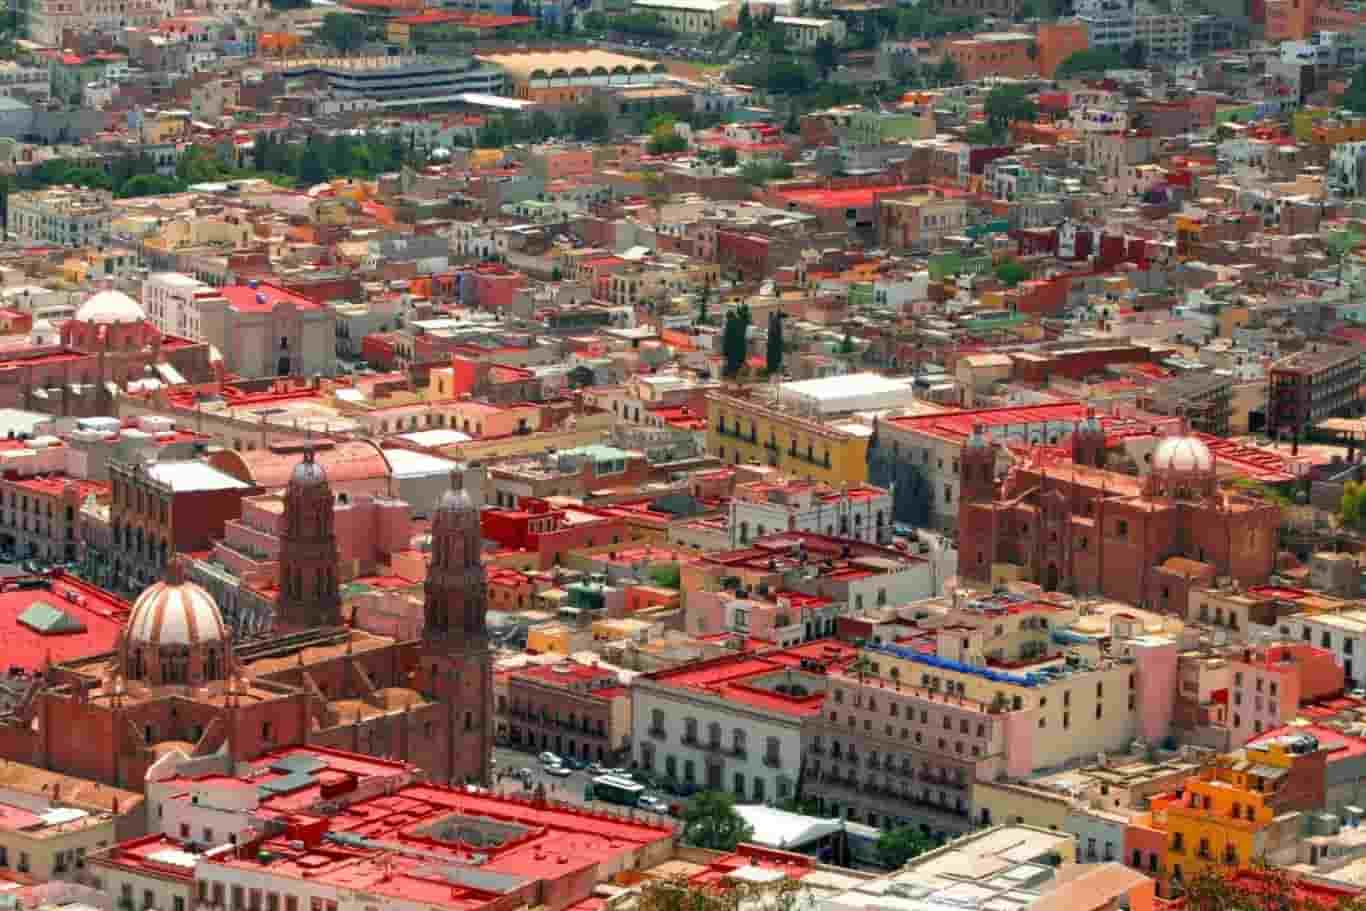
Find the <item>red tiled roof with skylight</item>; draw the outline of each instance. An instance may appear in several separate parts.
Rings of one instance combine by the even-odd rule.
[[[5,643],[3,661],[5,667],[36,673],[47,663],[58,664],[112,651],[130,609],[129,604],[111,593],[66,574],[57,572],[45,577],[11,578],[0,583],[0,635]]]

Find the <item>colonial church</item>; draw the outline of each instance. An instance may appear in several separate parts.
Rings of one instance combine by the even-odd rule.
[[[333,493],[324,470],[309,450],[294,469],[286,489],[275,634],[264,639],[235,644],[213,597],[188,579],[179,560],[169,561],[166,576],[137,597],[115,651],[49,667],[8,714],[0,717],[0,756],[114,785],[140,789],[148,767],[172,750],[191,757],[221,754],[248,761],[278,746],[302,742],[412,761],[433,780],[445,782],[488,781],[492,746],[492,664],[486,628],[486,583],[481,561],[478,511],[465,491],[453,488],[440,499],[432,521],[432,557],[425,585],[425,635],[418,641],[397,641],[344,626],[338,587]]]
[[[994,585],[1015,580],[1035,581],[1048,590],[1103,596],[1150,608],[1184,613],[1190,589],[1229,577],[1247,586],[1266,582],[1275,567],[1280,508],[1260,499],[1243,496],[1219,487],[1215,454],[1197,436],[1177,434],[1160,439],[1146,467],[1137,475],[1108,468],[1107,435],[1094,414],[1077,423],[1068,439],[1058,446],[1031,446],[1022,454],[1010,452],[979,425],[962,447],[959,510],[959,576]],[[1002,460],[1009,464],[1004,479],[996,474]]]

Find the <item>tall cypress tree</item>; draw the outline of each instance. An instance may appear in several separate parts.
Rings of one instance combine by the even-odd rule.
[[[770,313],[767,338],[766,361],[767,371],[771,374],[779,373],[782,369],[783,351],[782,319],[783,314],[776,310]]]

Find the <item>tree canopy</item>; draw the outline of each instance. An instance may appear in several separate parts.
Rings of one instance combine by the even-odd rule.
[[[994,273],[998,280],[1009,287],[1013,287],[1030,276],[1030,271],[1027,267],[1016,261],[1010,260],[999,264],[994,268]]]
[[[748,330],[751,323],[751,314],[747,304],[742,304],[727,313],[722,335],[722,349],[725,377],[734,378],[743,367],[748,353]]]
[[[364,44],[366,37],[366,29],[364,23],[358,16],[347,13],[328,12],[324,17],[318,35],[321,40],[342,53],[347,53],[358,48]]]
[[[732,794],[722,791],[707,791],[693,797],[683,814],[683,840],[690,845],[720,851],[733,851],[737,845],[752,837],[754,829],[734,810],[735,801]]]
[[[996,135],[1005,137],[1011,124],[1020,121],[1033,122],[1037,116],[1037,109],[1033,101],[1028,97],[1030,89],[1019,85],[1004,85],[991,89],[984,102],[984,111],[987,123]]]
[[[779,373],[782,369],[784,349],[782,322],[783,314],[777,310],[770,312],[766,344],[766,368],[768,373],[773,374]]]
[[[933,841],[916,826],[903,826],[895,829],[883,830],[879,835],[875,847],[879,862],[888,869],[898,869],[910,860],[934,847]]]
[[[1114,48],[1090,48],[1073,53],[1060,63],[1054,74],[1054,78],[1061,79],[1072,78],[1083,74],[1102,73],[1107,70],[1124,68],[1126,64],[1124,57]]]

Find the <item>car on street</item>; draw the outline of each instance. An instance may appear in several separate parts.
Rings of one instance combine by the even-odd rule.
[[[650,795],[642,795],[639,800],[638,805],[640,809],[662,814],[668,814],[671,805],[657,797]]]
[[[596,762],[592,762],[587,765],[586,770],[589,774],[595,777],[603,774],[604,770],[600,763]]]
[[[572,770],[564,765],[552,764],[544,767],[544,773],[557,777],[567,777],[572,774]]]
[[[561,765],[561,758],[555,753],[546,751],[540,754],[538,758],[541,764],[545,766],[556,765]]]
[[[576,771],[585,769],[588,764],[584,761],[575,757],[565,757],[561,764],[562,764],[572,770]]]

